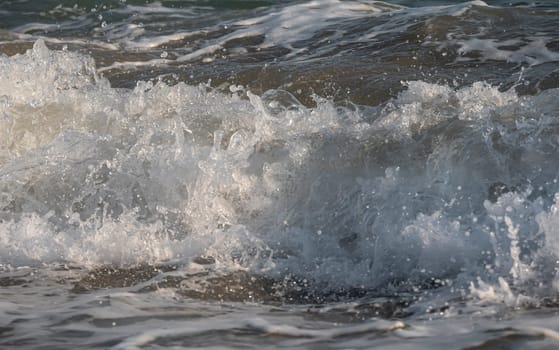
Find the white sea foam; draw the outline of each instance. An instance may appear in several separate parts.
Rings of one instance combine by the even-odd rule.
[[[292,275],[309,284],[333,288],[384,288],[394,286],[450,285],[458,293],[470,293],[477,298],[494,300],[499,292],[507,303],[515,289],[537,284],[540,291],[557,274],[549,262],[557,258],[556,205],[557,139],[550,135],[555,127],[558,91],[550,90],[537,96],[521,97],[481,82],[459,89],[421,82],[407,82],[407,89],[372,115],[335,106],[329,101],[318,98],[314,108],[305,107],[286,91],[270,91],[260,97],[249,92],[244,100],[240,89],[227,96],[204,86],[139,82],[134,90],[116,89],[97,75],[91,58],[66,51],[51,51],[40,41],[24,55],[0,58],[0,75],[7,77],[0,85],[1,166],[0,171],[0,235],[2,264],[19,265],[65,262],[90,267],[106,264],[121,266],[188,259],[201,255],[212,256],[221,270],[243,269],[279,278]]]
[[[268,334],[292,337],[308,337],[321,338],[325,339],[362,333],[394,331],[405,327],[404,323],[400,321],[393,322],[381,320],[377,320],[353,326],[328,329],[314,330],[316,329],[303,329],[287,325],[273,325],[262,319],[251,319],[246,322],[248,327]]]
[[[552,38],[542,36],[538,37],[529,37],[521,39],[515,39],[501,40],[486,38],[487,39],[475,38],[469,38],[465,40],[456,40],[455,44],[459,45],[458,53],[463,56],[473,53],[479,55],[481,61],[491,60],[502,61],[519,64],[526,64],[533,66],[549,62],[554,62],[559,61],[559,53],[550,50],[546,45],[552,41]],[[460,57],[459,60],[468,60],[468,58]],[[506,49],[503,47],[512,47],[516,47],[513,49]]]

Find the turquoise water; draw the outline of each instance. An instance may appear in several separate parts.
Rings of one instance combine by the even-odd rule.
[[[554,1],[517,2],[401,1],[67,1],[2,1],[0,13],[0,347],[46,349],[74,348],[155,349],[169,348],[502,349],[557,348],[558,179],[559,8]]]

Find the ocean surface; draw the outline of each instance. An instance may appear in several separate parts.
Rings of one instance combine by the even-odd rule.
[[[559,1],[333,0],[295,1],[267,0],[1,0],[0,5],[0,349],[408,349],[559,349]]]

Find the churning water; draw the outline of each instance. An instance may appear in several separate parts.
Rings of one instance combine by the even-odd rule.
[[[23,0],[0,2],[0,347],[46,349],[77,348],[104,349],[261,348],[404,349],[551,349],[559,347],[559,4],[554,1],[320,1],[245,1]]]

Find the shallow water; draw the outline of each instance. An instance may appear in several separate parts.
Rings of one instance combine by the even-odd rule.
[[[553,349],[557,347],[558,274],[559,142],[559,8],[554,1],[518,2],[391,1],[105,1],[2,1],[0,10],[0,346],[6,348],[213,348]]]

